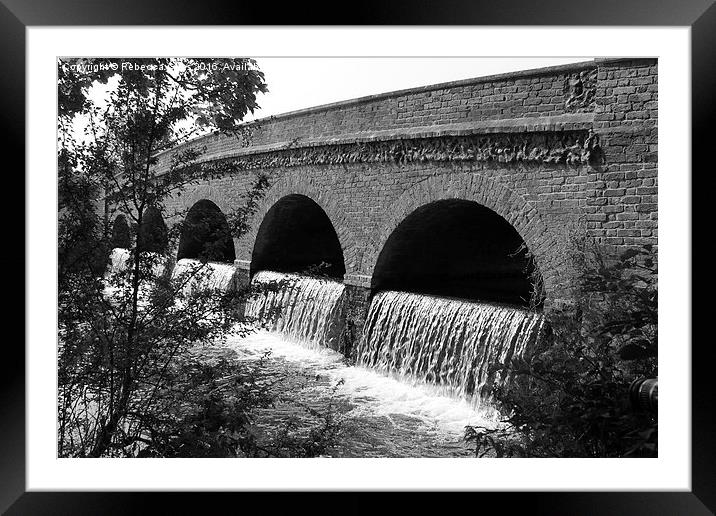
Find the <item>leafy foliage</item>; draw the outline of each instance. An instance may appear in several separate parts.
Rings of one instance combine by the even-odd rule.
[[[125,455],[128,448],[141,444],[169,383],[177,358],[196,345],[206,345],[227,336],[241,319],[241,306],[252,292],[249,287],[212,288],[210,256],[178,274],[172,274],[173,260],[160,253],[175,248],[183,225],[165,226],[164,219],[182,218],[182,213],[165,213],[164,201],[192,184],[232,172],[232,164],[195,164],[203,149],[189,148],[175,152],[169,172],[158,178],[154,171],[158,153],[187,140],[202,130],[236,131],[241,118],[257,107],[256,95],[266,90],[262,74],[251,60],[153,59],[118,60],[74,59],[58,61],[59,141],[59,350],[58,359],[59,455],[72,457]],[[248,204],[236,216],[244,222],[268,183],[258,176],[254,187],[247,195]],[[109,250],[120,240],[129,249],[123,264],[106,273]],[[128,224],[113,230],[110,224],[120,213]],[[95,95],[98,85],[107,88],[104,99]],[[210,286],[202,289],[188,288],[197,282]]]
[[[268,353],[256,362],[239,361],[234,351],[223,345],[194,346],[176,357],[162,374],[156,376],[160,383],[144,382],[138,390],[137,396],[153,396],[154,400],[149,409],[128,412],[123,424],[118,430],[108,455],[118,457],[208,458],[239,457],[313,457],[326,454],[335,444],[341,428],[341,420],[335,407],[331,404],[319,411],[307,406],[297,406],[298,412],[303,411],[319,423],[307,427],[294,416],[267,434],[256,427],[257,410],[274,408],[280,395],[282,377],[266,373],[265,361],[271,359]]]
[[[597,246],[584,242],[573,257],[580,273],[581,285],[574,304],[555,309],[547,315],[547,328],[540,347],[529,359],[517,360],[505,366],[512,369],[513,380],[508,387],[495,390],[492,394],[507,415],[500,428],[467,427],[465,438],[475,446],[477,456],[492,452],[500,456],[555,457],[633,457],[656,456],[658,428],[655,415],[634,409],[629,402],[629,386],[635,378],[657,376],[657,268],[654,249],[649,245],[624,251],[617,260],[608,260]]]

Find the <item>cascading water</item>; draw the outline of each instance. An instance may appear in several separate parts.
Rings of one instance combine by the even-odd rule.
[[[276,406],[261,413],[262,427],[268,430],[288,422],[311,425],[301,407],[307,406],[324,411],[329,406],[340,406],[344,428],[340,444],[330,452],[336,456],[464,456],[472,453],[461,440],[465,425],[489,427],[499,424],[494,411],[478,403],[489,385],[508,379],[491,369],[492,365],[523,355],[536,340],[542,323],[542,315],[516,308],[398,292],[381,292],[375,296],[370,307],[361,341],[356,344],[357,366],[347,365],[342,355],[336,352],[343,318],[344,285],[336,281],[285,273],[262,271],[254,275],[253,283],[258,293],[246,303],[245,315],[262,322],[268,330],[231,338],[227,344],[247,361],[261,361],[261,367],[279,382],[282,397]],[[221,266],[216,283],[196,285],[201,288],[231,284],[232,266]],[[191,260],[179,260],[174,275],[198,263]]]
[[[130,253],[128,249],[122,248],[113,248],[110,254],[110,262],[108,270],[109,273],[116,273],[123,272],[126,268],[130,257]]]
[[[187,294],[195,290],[200,290],[211,289],[225,291],[229,290],[233,284],[233,280],[236,269],[233,264],[224,263],[208,262],[203,266],[198,260],[185,258],[177,261],[172,272],[173,279],[186,281],[181,289]]]
[[[344,285],[336,281],[270,271],[261,271],[254,276],[253,282],[263,287],[261,293],[247,304],[246,315],[253,318],[267,322],[269,329],[277,332],[290,339],[316,346],[336,347],[338,343],[339,324],[342,297],[344,292]]]
[[[478,405],[492,384],[504,384],[508,375],[493,372],[492,366],[509,362],[512,357],[520,357],[538,337],[542,322],[541,314],[511,307],[492,305],[402,292],[386,291],[377,294],[372,301],[366,321],[362,338],[357,348],[357,364],[391,374],[435,385],[454,395],[474,400]]]
[[[123,248],[113,248],[110,254],[110,262],[107,271],[108,274],[116,274],[126,272],[132,255],[130,250]],[[161,276],[165,270],[166,262],[164,257],[157,253],[153,252],[143,252],[142,256],[146,258],[146,263],[151,263],[152,270],[152,274],[156,276]]]

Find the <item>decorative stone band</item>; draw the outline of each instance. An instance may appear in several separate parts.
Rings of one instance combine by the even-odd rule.
[[[238,269],[244,270],[247,271],[250,269],[251,264],[252,263],[248,260],[235,259],[234,264],[234,266]]]
[[[511,163],[524,162],[573,165],[589,164],[595,167],[601,158],[599,138],[592,130],[594,118],[593,113],[578,113],[549,117],[536,117],[463,123],[349,134],[338,138],[323,138],[295,141],[259,146],[240,147],[213,154],[204,154],[196,162],[201,163],[230,159],[239,170],[313,165],[383,162],[404,163],[430,161],[469,161]],[[164,172],[158,169],[157,174]]]
[[[405,139],[383,142],[359,143],[290,149],[263,154],[234,158],[240,169],[273,168],[312,165],[323,165],[353,163],[392,162],[398,164],[429,161],[469,161],[511,163],[520,162],[533,162],[575,165],[594,163],[594,155],[599,145],[597,136],[585,131],[568,131],[570,132],[491,135],[487,136],[447,136],[418,139]]]
[[[346,274],[344,281],[345,284],[355,286],[366,288],[370,288],[372,280],[372,276],[357,274]]]

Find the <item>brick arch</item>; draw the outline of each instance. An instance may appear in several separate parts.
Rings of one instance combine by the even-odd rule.
[[[292,171],[287,173],[266,191],[258,208],[252,218],[249,231],[244,235],[235,240],[237,252],[237,259],[250,263],[259,228],[267,213],[279,200],[289,195],[302,195],[314,201],[327,215],[337,235],[342,250],[347,275],[354,271],[359,259],[357,242],[349,228],[348,218],[338,197],[333,193],[329,187],[314,184],[312,180],[298,171]]]
[[[226,215],[231,211],[231,205],[223,191],[210,183],[197,185],[191,189],[184,191],[178,199],[178,203],[181,209],[186,212],[190,209],[198,202],[202,200],[207,200],[211,201],[218,206],[221,211]],[[186,216],[185,213],[181,215]]]
[[[563,261],[555,252],[556,236],[548,229],[535,208],[521,196],[497,181],[480,173],[457,173],[432,176],[415,184],[407,190],[393,203],[380,227],[366,248],[361,267],[365,275],[372,276],[380,253],[393,232],[403,220],[421,206],[437,201],[449,199],[459,199],[473,201],[492,210],[503,218],[515,228],[535,257],[535,262],[543,277],[548,302],[564,295],[561,290],[559,278],[563,267]]]
[[[130,248],[132,244],[131,229],[131,218],[123,212],[119,211],[113,214],[110,224],[112,237],[111,236],[112,247]]]
[[[208,200],[214,203],[226,217],[231,211],[232,206],[226,195],[221,189],[210,182],[196,185],[181,192],[181,195],[172,196],[171,209],[167,214],[166,222],[169,224],[177,223],[184,220],[189,210],[198,202],[204,200]],[[176,256],[178,248],[178,241],[171,252],[171,256]],[[236,245],[236,239],[234,239],[234,254],[238,256]]]

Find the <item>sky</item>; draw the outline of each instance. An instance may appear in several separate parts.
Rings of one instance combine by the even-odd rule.
[[[295,110],[384,92],[500,73],[537,68],[590,60],[592,57],[547,58],[461,58],[457,57],[435,58],[373,58],[256,58],[259,68],[264,72],[269,91],[257,97],[261,108],[244,120],[266,117]]]

